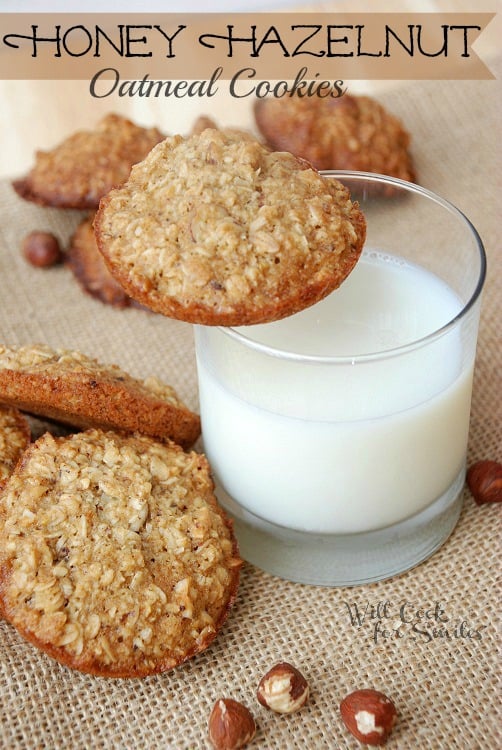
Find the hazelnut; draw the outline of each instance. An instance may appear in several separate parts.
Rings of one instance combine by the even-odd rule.
[[[22,245],[22,252],[25,258],[31,265],[41,268],[46,268],[54,265],[58,263],[62,260],[62,253],[58,239],[52,233],[41,231],[33,231],[24,238]]]
[[[277,713],[290,714],[299,710],[307,701],[309,694],[309,686],[303,675],[292,665],[282,661],[273,667],[262,677],[257,690],[257,699],[261,704]]]
[[[502,502],[502,464],[492,460],[481,460],[471,465],[467,473],[467,483],[476,503],[481,504],[497,502]]]
[[[256,732],[256,726],[252,714],[244,705],[232,699],[220,699],[215,703],[210,716],[208,726],[209,738],[215,750],[236,750],[243,747],[252,740]]]
[[[341,716],[345,725],[351,734],[360,741],[369,745],[376,746],[385,744],[396,721],[397,715],[395,705],[384,693],[371,689],[361,689],[351,693],[344,698],[340,705]]]

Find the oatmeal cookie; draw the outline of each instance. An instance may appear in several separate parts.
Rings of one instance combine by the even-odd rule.
[[[51,151],[37,151],[34,166],[25,177],[12,183],[15,190],[23,198],[42,205],[65,208],[94,209],[99,205],[99,201],[111,188],[124,182],[127,178],[133,164],[142,160],[155,145],[165,137],[157,128],[144,128],[117,114],[109,114],[102,119],[94,130],[82,131],[73,134]]]
[[[5,618],[29,641],[65,665],[92,674],[109,677],[140,677],[169,670],[205,649],[217,635],[236,597],[241,563],[231,524],[217,503],[206,457],[144,436],[125,436],[99,430],[91,430],[67,437],[55,438],[48,433],[31,445],[0,493],[0,608]]]
[[[269,322],[288,316],[322,299],[345,279],[360,256],[365,236],[365,220],[357,205],[350,200],[349,191],[336,180],[324,178],[306,162],[288,153],[275,153],[255,140],[245,140],[237,134],[207,128],[199,135],[169,137],[151,151],[148,157],[132,169],[129,181],[103,198],[94,223],[97,243],[111,271],[128,294],[146,306],[165,315],[193,323],[230,326]]]
[[[27,420],[18,409],[0,404],[0,486],[10,475],[19,458],[30,443],[31,435],[30,427]]]
[[[280,99],[272,98],[257,100],[254,109],[256,125],[268,145],[275,150],[286,150],[309,161],[318,170],[349,170],[381,173],[408,181],[416,181],[415,169],[409,150],[410,136],[398,118],[391,114],[378,102],[370,97],[345,94],[337,98],[293,97]]]
[[[127,294],[110,273],[96,244],[93,226],[94,213],[79,224],[72,236],[65,254],[65,262],[75,277],[82,289],[92,297],[112,306],[122,308],[136,304]]]
[[[185,448],[191,446],[200,434],[200,418],[183,404],[172,387],[151,376],[141,381],[132,377],[115,365],[104,365],[80,352],[61,349],[52,350],[48,345],[38,345],[10,348],[0,345],[0,402],[16,406],[25,412],[81,428],[96,427],[142,433],[160,439],[170,439]]]

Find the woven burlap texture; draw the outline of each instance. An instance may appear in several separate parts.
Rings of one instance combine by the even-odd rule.
[[[475,505],[467,490],[459,524],[443,548],[416,569],[388,581],[355,588],[328,589],[285,582],[245,564],[237,603],[219,636],[206,652],[170,673],[141,680],[109,680],[90,677],[60,666],[23,640],[9,624],[0,621],[0,746],[9,750],[59,748],[207,749],[207,719],[214,700],[224,695],[240,700],[252,709],[259,728],[252,747],[270,750],[360,748],[339,721],[338,702],[354,688],[371,687],[387,692],[398,706],[399,720],[388,748],[487,750],[498,747],[496,620],[497,539],[500,508]],[[409,125],[420,182],[460,207],[478,228],[487,250],[489,271],[484,293],[473,400],[468,462],[481,458],[501,459],[500,380],[500,242],[495,207],[500,199],[500,150],[496,133],[502,118],[499,82],[479,82],[420,82],[389,90],[381,100]],[[0,184],[0,341],[9,345],[41,341],[53,346],[73,348],[117,364],[137,376],[158,375],[172,384],[191,407],[198,409],[192,326],[136,309],[114,310],[85,295],[65,267],[43,270],[30,268],[19,253],[21,239],[31,228],[52,230],[65,242],[82,214],[40,208],[20,200],[7,182]],[[254,694],[261,675],[277,660],[289,660],[303,671],[311,686],[311,700],[300,713],[287,717],[274,715],[258,704]],[[406,620],[395,634],[401,606]]]

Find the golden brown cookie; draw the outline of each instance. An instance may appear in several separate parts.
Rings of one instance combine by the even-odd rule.
[[[81,428],[96,427],[142,433],[160,439],[170,439],[185,448],[191,446],[200,434],[200,418],[183,404],[172,387],[153,377],[141,381],[132,377],[115,365],[104,365],[79,352],[52,348],[38,344],[30,346],[11,348],[0,345],[0,401],[18,407],[23,411]]]
[[[345,94],[337,98],[327,97],[311,97],[267,98],[256,101],[254,109],[256,124],[268,145],[275,150],[285,150],[306,159],[319,170],[349,170],[375,172],[414,182],[416,175],[409,149],[410,136],[398,118],[391,114],[379,103],[371,97]]]
[[[18,409],[0,404],[0,486],[11,473],[19,458],[30,443],[31,435],[30,427],[26,418],[20,413]]]
[[[100,198],[113,187],[122,183],[127,179],[132,165],[144,158],[155,144],[162,140],[164,136],[157,128],[144,128],[117,114],[109,114],[102,119],[94,130],[82,131],[73,134],[52,150],[37,152],[34,166],[24,178],[13,182],[13,187],[22,198],[44,205],[67,208],[92,209],[97,208]]]
[[[168,670],[205,649],[217,635],[236,596],[241,562],[231,525],[217,503],[206,457],[142,436],[122,436],[112,432],[92,430],[59,439],[47,434],[31,445],[0,493],[0,608],[5,618],[29,641],[65,665],[89,673],[111,677],[139,677]]]
[[[243,139],[238,134],[209,129],[188,138],[174,135],[155,147],[145,160],[133,168],[129,181],[103,198],[94,223],[97,242],[113,275],[131,296],[157,312],[193,323],[229,326],[268,322],[293,314],[323,298],[345,279],[360,256],[365,236],[365,221],[357,205],[351,202],[348,190],[335,180],[323,178],[305,162],[288,153],[274,153],[256,141]]]
[[[106,304],[121,308],[136,304],[127,294],[110,273],[96,244],[93,226],[93,214],[80,223],[72,236],[65,254],[65,262],[72,272],[82,289],[91,296]]]

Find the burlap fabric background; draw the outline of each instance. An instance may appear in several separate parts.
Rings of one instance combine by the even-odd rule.
[[[466,490],[464,509],[456,530],[440,551],[415,570],[386,582],[350,589],[327,589],[284,582],[246,564],[236,608],[214,644],[205,653],[173,672],[139,681],[97,679],[65,669],[23,641],[7,623],[0,622],[0,747],[10,750],[25,748],[134,748],[138,750],[206,748],[207,717],[215,698],[230,695],[251,707],[259,728],[253,747],[283,750],[287,748],[359,748],[341,725],[337,707],[342,696],[358,687],[371,686],[389,693],[399,708],[399,721],[388,748],[485,750],[498,747],[496,600],[499,506],[477,507]],[[501,91],[499,82],[422,82],[393,89],[381,99],[406,122],[413,135],[413,149],[421,183],[458,205],[476,225],[486,245],[489,265],[481,322],[468,459],[501,458],[500,333],[500,233],[497,221],[502,166],[500,156]],[[113,310],[84,295],[65,267],[43,271],[28,267],[19,254],[20,239],[32,228],[46,228],[66,239],[81,215],[42,209],[19,200],[6,181],[0,185],[0,341],[13,345],[42,340],[53,346],[72,347],[127,368],[134,375],[157,374],[172,383],[191,406],[198,408],[191,326],[138,310]],[[271,714],[256,703],[254,692],[261,674],[280,658],[291,661],[304,671],[313,692],[308,706],[298,714],[287,718]],[[375,618],[378,613],[389,637],[375,636]],[[360,625],[354,619],[356,605],[367,617]],[[399,610],[404,604],[407,622],[400,623]],[[433,619],[421,619],[428,609]],[[399,626],[400,638],[392,631]]]

